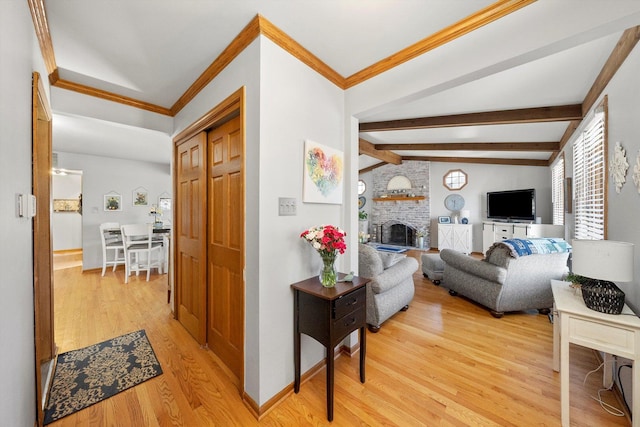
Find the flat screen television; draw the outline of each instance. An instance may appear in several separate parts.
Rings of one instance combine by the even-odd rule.
[[[524,189],[522,190],[513,190],[507,191],[487,192],[487,218],[490,219],[514,221],[535,220],[536,212],[536,204],[535,189]]]

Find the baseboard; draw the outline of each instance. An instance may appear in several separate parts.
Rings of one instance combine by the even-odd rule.
[[[55,250],[54,249],[53,254],[59,255],[58,254],[62,255],[63,254],[78,253],[82,253],[82,248],[77,248],[75,249],[67,249],[59,250]]]
[[[262,406],[258,405],[250,396],[243,392],[242,398],[243,402],[257,420],[260,420],[281,402],[294,392],[294,382],[290,384],[270,399]],[[327,360],[323,359],[300,376],[300,387],[325,368]],[[359,342],[352,347],[345,345],[340,346],[334,353],[334,360],[344,355],[352,357],[359,352],[360,346]]]

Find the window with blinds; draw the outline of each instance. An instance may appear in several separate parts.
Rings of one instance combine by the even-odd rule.
[[[565,199],[564,188],[565,164],[564,159],[564,154],[561,154],[555,163],[552,167],[552,189],[553,225],[564,225],[564,214],[565,208],[564,203]]]
[[[606,120],[605,111],[596,113],[583,132],[574,143],[573,150],[574,174],[573,178],[574,194],[575,234],[575,239],[588,239],[601,240],[605,238],[606,158]],[[606,110],[604,107],[596,110]]]

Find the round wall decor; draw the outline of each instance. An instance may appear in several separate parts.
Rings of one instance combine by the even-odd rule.
[[[464,206],[465,205],[465,201],[463,197],[459,194],[451,194],[445,198],[445,206],[448,210],[453,211],[457,211],[461,210]]]
[[[365,206],[366,202],[366,198],[363,196],[359,196],[358,199],[358,208],[361,209]]]

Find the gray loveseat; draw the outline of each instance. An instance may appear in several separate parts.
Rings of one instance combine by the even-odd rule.
[[[506,312],[533,309],[537,309],[546,315],[553,304],[553,297],[550,283],[550,279],[562,279],[568,272],[567,263],[569,252],[536,254],[514,257],[510,248],[503,243],[496,243],[487,252],[485,259],[479,260],[452,250],[443,249],[440,254],[445,264],[443,278],[443,284],[452,295],[460,294],[488,308],[493,316],[499,318]]]
[[[418,261],[414,258],[399,254],[379,252],[374,248],[365,244],[359,244],[359,276],[370,278],[371,282],[367,284],[366,290],[367,294],[367,307],[366,320],[370,331],[378,332],[382,323],[400,310],[407,310],[409,302],[413,299],[415,290],[413,276],[418,268]]]

